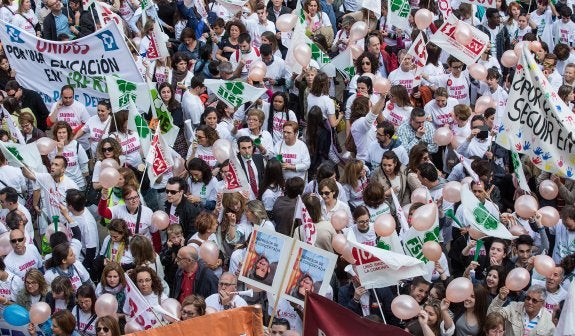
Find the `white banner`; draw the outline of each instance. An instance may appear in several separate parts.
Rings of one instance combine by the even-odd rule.
[[[129,276],[126,276],[126,297],[125,306],[127,305],[130,307],[128,317],[128,322],[134,320],[145,330],[149,329],[155,326],[159,323],[157,314],[153,310],[153,309],[140,292]]]
[[[444,23],[431,37],[430,42],[432,42],[442,49],[446,52],[452,55],[464,63],[468,65],[475,63],[487,47],[490,40],[488,36],[480,30],[457,19],[455,16],[451,15]],[[465,45],[462,44],[455,39],[455,32],[457,24],[465,24],[470,28],[473,34],[473,39],[469,44]]]
[[[443,18],[446,18],[450,16],[453,11],[450,2],[450,0],[438,0],[438,7],[440,11],[443,16]]]
[[[108,98],[106,83],[103,76],[116,74],[126,80],[134,82],[143,82],[142,78],[121,33],[115,25],[111,24],[92,34],[78,40],[62,42],[43,40],[5,22],[0,21],[0,39],[3,43],[6,54],[12,67],[16,72],[16,78],[23,87],[37,91],[50,109],[52,103],[59,100],[61,87],[68,84],[75,88],[75,99],[82,103],[94,114],[99,99]]]
[[[482,6],[486,8],[496,8],[496,0],[461,0],[461,3],[468,3],[474,5]]]
[[[575,168],[575,116],[553,89],[529,50],[525,48],[522,52],[510,90],[506,114],[502,121],[505,131],[499,134],[497,142],[506,148],[512,147],[518,153],[522,153],[528,156],[533,164],[542,170],[568,178],[573,179]]]

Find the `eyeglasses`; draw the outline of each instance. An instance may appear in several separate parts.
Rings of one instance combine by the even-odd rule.
[[[112,147],[103,147],[102,150],[104,152],[113,152],[114,150],[114,148]]]
[[[125,197],[125,201],[132,201],[137,200],[139,199],[139,195],[137,195],[132,197],[126,198]]]
[[[538,300],[530,296],[526,296],[524,300],[527,302],[528,301],[530,301],[534,303],[540,303],[544,301],[545,300]]]
[[[98,333],[103,331],[104,332],[106,333],[110,331],[111,330],[107,327],[97,327],[96,330]]]
[[[219,282],[218,285],[222,287],[236,286],[235,285],[237,284],[235,283],[231,283]]]
[[[331,191],[323,191],[319,193],[320,195],[327,196],[331,194],[333,192]]]
[[[357,224],[362,225],[368,224],[371,222],[368,220],[363,220],[359,221],[360,220],[356,221]]]
[[[363,62],[360,64],[365,65],[371,65],[371,62]]]
[[[151,283],[152,281],[152,279],[150,278],[146,279],[143,279],[137,280],[137,283],[141,284],[144,283]]]
[[[166,189],[165,192],[170,195],[175,195],[181,191],[179,190],[174,190]]]
[[[24,241],[25,239],[23,236],[22,238],[18,238],[12,239],[9,241],[13,244],[20,243]]]

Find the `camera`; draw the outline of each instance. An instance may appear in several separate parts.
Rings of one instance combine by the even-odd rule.
[[[476,136],[478,140],[484,140],[488,138],[489,134],[489,129],[486,125],[482,125],[484,126],[479,127],[480,131]]]

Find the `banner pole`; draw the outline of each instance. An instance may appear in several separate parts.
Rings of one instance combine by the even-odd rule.
[[[383,311],[381,307],[381,304],[377,294],[375,288],[372,288],[372,290],[375,296],[378,306],[380,312],[383,320],[385,325],[386,324],[387,324]]]
[[[279,287],[279,291],[276,295],[273,308],[272,313],[270,316],[270,320],[268,324],[268,329],[271,329],[272,324],[274,320],[275,315],[277,311],[278,306],[281,295],[281,293],[280,293],[283,289],[284,284],[286,276],[287,267],[289,266],[289,262],[285,267],[286,267],[284,270],[282,279]],[[289,255],[291,259],[292,254],[293,255],[295,243],[295,240],[293,240],[291,245]],[[306,297],[307,299],[307,294]],[[305,307],[305,302],[304,305]],[[305,308],[304,311],[305,313]]]

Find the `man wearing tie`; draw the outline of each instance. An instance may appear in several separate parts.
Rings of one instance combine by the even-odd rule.
[[[260,154],[254,154],[254,147],[253,140],[248,136],[241,136],[237,141],[239,151],[238,158],[242,168],[246,176],[250,186],[250,200],[257,199],[259,195],[259,188],[262,184],[263,180],[265,165],[264,157]]]

